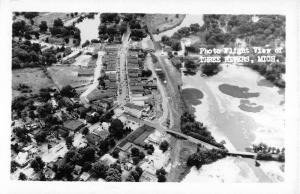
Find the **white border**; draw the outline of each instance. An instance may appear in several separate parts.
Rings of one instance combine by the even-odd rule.
[[[298,18],[299,7],[296,0],[291,1],[285,0],[254,0],[244,1],[232,0],[228,1],[214,0],[199,1],[195,0],[129,0],[82,0],[50,0],[46,1],[30,0],[14,0],[10,1],[6,0],[0,0],[0,8],[1,20],[0,24],[1,36],[0,44],[1,48],[0,70],[1,96],[1,112],[0,169],[0,194],[13,193],[103,193],[125,193],[129,192],[134,193],[170,193],[175,194],[180,193],[281,193],[295,193],[299,192],[299,180],[297,172],[299,171],[299,134],[298,130],[299,110],[300,105],[297,99],[299,99],[299,86],[297,76],[299,73],[299,65],[297,55],[300,53],[297,44],[299,41],[299,34],[297,30],[299,25]],[[235,184],[183,183],[107,183],[87,182],[83,183],[75,182],[26,182],[10,181],[9,177],[10,153],[10,115],[11,93],[11,15],[11,11],[48,11],[59,12],[78,11],[133,12],[159,13],[220,14],[279,14],[286,15],[287,23],[287,39],[286,43],[287,59],[286,117],[286,175],[286,179],[284,183]]]

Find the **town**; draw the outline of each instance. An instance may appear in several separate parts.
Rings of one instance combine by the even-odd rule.
[[[278,146],[270,146],[263,143],[250,145],[246,144],[248,150],[242,151],[228,148],[226,141],[214,138],[208,126],[196,119],[192,105],[186,100],[195,96],[194,92],[185,99],[184,76],[196,74],[200,69],[202,73],[200,78],[218,74],[220,70],[220,61],[212,59],[212,65],[206,65],[194,47],[185,36],[189,37],[206,30],[204,25],[200,28],[199,24],[191,24],[189,33],[183,28],[178,30],[173,37],[162,36],[160,41],[156,39],[157,34],[180,25],[186,15],[175,14],[90,13],[15,12],[13,16],[12,64],[13,74],[13,86],[11,148],[11,180],[58,181],[154,182],[181,181],[189,173],[191,168],[213,163],[228,156],[233,157],[252,158],[258,168],[260,161],[273,161],[284,163],[285,148]],[[257,68],[266,79],[281,88],[285,87],[284,76],[285,68],[281,63]],[[236,86],[226,85],[219,89],[224,93],[233,88],[242,91],[233,93],[243,95],[253,94]],[[240,109],[248,111],[256,110],[255,103],[241,101]],[[207,22],[213,22],[214,17],[208,18]]]

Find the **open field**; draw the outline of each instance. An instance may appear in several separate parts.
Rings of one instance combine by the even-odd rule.
[[[48,12],[44,13],[39,13],[41,14],[33,19],[35,24],[38,25],[42,22],[40,21],[46,21],[48,25],[48,26],[52,26],[55,19],[59,18],[63,20],[67,19],[68,17],[67,18],[67,13],[60,13],[56,12],[50,13],[51,12]]]
[[[87,77],[79,77],[77,76],[78,74],[79,67],[69,66],[53,66],[48,68],[48,71],[55,83],[60,89],[63,87],[67,85],[71,85],[73,87],[78,87],[80,86],[89,84],[93,79],[93,76]]]
[[[25,84],[29,86],[32,91],[33,94],[38,93],[41,88],[50,87],[54,86],[53,82],[47,77],[46,76],[42,70],[43,69],[37,68],[26,68],[22,69],[12,70],[12,92],[13,98],[23,94],[21,92],[17,90],[17,88],[19,85],[20,84]]]

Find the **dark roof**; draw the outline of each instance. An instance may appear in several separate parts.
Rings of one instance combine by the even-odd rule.
[[[142,144],[145,139],[155,130],[155,128],[144,124],[144,125],[138,128],[134,131],[129,134],[124,140],[120,142],[118,146],[121,147],[122,147],[128,142],[134,143],[140,145],[138,144]]]
[[[65,121],[63,124],[63,127],[66,129],[74,131],[79,129],[84,126],[84,123],[80,122],[82,121],[74,120],[67,120],[69,121]]]
[[[125,103],[127,104],[123,105],[129,108],[140,110],[143,110],[143,107],[130,103]]]
[[[88,142],[94,145],[96,145],[103,139],[101,137],[93,133],[90,133],[86,135],[86,138]]]

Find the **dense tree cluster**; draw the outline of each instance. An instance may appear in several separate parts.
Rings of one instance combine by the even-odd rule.
[[[257,152],[257,160],[277,160],[281,162],[284,162],[285,160],[285,148],[280,149],[275,147],[268,146],[268,145],[264,143],[260,143],[257,145],[253,145],[253,150],[256,154]]]
[[[103,13],[100,15],[101,23],[114,23],[118,24],[120,21],[120,17],[118,13]]]
[[[162,168],[157,170],[156,171],[156,175],[158,179],[158,182],[166,182],[166,175],[167,173],[164,168]]]
[[[18,137],[20,142],[25,142],[23,143],[31,142],[31,138],[29,137],[28,132],[24,127],[17,127],[13,129],[14,134],[15,132],[16,137]]]
[[[162,36],[161,41],[164,45],[170,46],[172,49],[172,50],[176,51],[180,51],[182,49],[181,46],[180,41],[179,39],[171,38],[167,36],[163,35],[165,36]]]
[[[127,22],[121,22],[120,24],[120,17],[118,13],[102,13],[100,16],[101,22],[100,26],[98,28],[98,32],[100,40],[103,41],[107,40],[108,42],[112,42],[116,40],[120,40],[123,33],[125,33],[127,30]]]
[[[60,94],[63,96],[69,97],[70,98],[75,96],[76,95],[76,91],[72,86],[68,85],[65,86],[61,89]]]
[[[130,171],[130,173],[126,179],[125,181],[128,182],[139,182],[141,176],[143,172],[142,168],[141,168],[138,166],[136,166],[134,170]]]
[[[117,139],[120,139],[131,132],[131,129],[129,128],[124,128],[123,122],[118,119],[114,119],[114,121],[113,119],[109,128],[110,136]]]
[[[112,164],[109,166],[103,162],[102,161],[98,161],[92,165],[91,171],[96,178],[100,178],[104,179],[109,182],[121,182],[121,176],[122,172],[121,167],[119,164]]]
[[[202,73],[208,76],[210,76],[214,75],[219,72],[219,63],[205,63],[201,65],[201,69]]]
[[[40,44],[36,43],[32,43],[29,41],[19,42],[13,41],[12,44],[12,67],[13,69],[20,68],[29,67],[48,66],[56,62],[57,62],[56,55],[57,51],[53,49],[49,49],[45,51],[42,54]]]
[[[214,149],[210,150],[199,150],[195,153],[189,156],[188,160],[187,161],[187,166],[196,166],[197,169],[201,168],[201,166],[205,164],[209,164],[218,160],[219,159],[224,158],[226,155],[226,151],[222,150],[219,150]]]
[[[252,69],[256,71],[266,78],[268,80],[276,85],[281,88],[285,88],[285,82],[282,78],[282,74],[286,72],[286,69],[284,64],[280,63],[272,63],[274,64],[266,63],[254,63],[252,64],[250,63],[245,64]]]
[[[48,30],[48,26],[46,21],[41,21],[40,25],[39,26],[40,32],[46,32]]]
[[[144,147],[145,150],[147,150],[147,154],[152,155],[154,151],[154,146],[151,144],[145,144]]]
[[[142,73],[142,77],[150,77],[152,75],[152,71],[149,69],[145,69],[147,70],[143,70]]]
[[[181,131],[185,134],[191,136],[195,138],[214,145],[221,148],[224,148],[224,145],[217,142],[216,141],[213,136],[212,136],[210,131],[208,131],[207,127],[203,125],[204,124],[195,120],[195,116],[187,112],[183,112],[185,113],[181,116]]]
[[[146,157],[145,156],[144,152],[139,150],[139,149],[135,147],[131,149],[131,155],[133,163],[136,165],[142,160]]]
[[[30,165],[32,169],[33,168],[35,172],[41,172],[39,171],[43,170],[44,166],[45,166],[45,162],[41,159],[42,158],[38,156],[33,160],[32,161]]]
[[[53,26],[54,27],[50,28],[51,35],[56,37],[59,38],[63,38],[68,41],[71,36],[72,38],[78,40],[78,43],[80,43],[80,39],[81,39],[80,35],[80,31],[75,25],[65,26],[64,26],[63,22],[60,18],[56,18],[58,19],[54,20]]]

